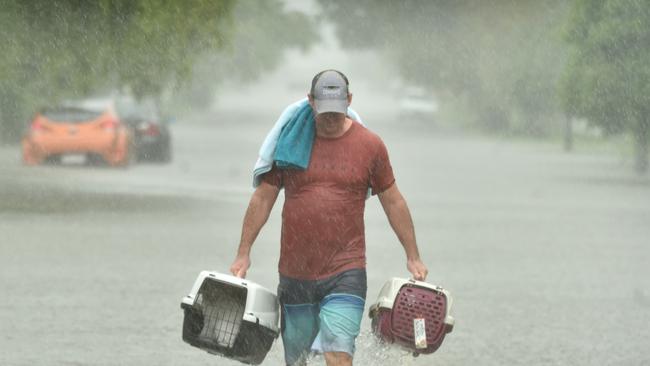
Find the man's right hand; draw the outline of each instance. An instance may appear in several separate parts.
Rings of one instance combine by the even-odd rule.
[[[247,271],[250,266],[250,257],[247,255],[238,255],[235,259],[230,268],[230,272],[236,277],[245,278]]]
[[[244,219],[242,230],[242,234],[236,257],[230,268],[230,272],[236,277],[245,278],[247,271],[250,266],[250,259],[249,254],[254,241],[262,227],[268,218],[279,193],[280,188],[266,182],[262,181],[253,194],[249,203]]]

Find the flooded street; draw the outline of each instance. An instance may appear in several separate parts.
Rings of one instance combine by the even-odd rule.
[[[252,194],[252,171],[262,142],[284,108],[309,93],[313,100],[320,137],[334,136],[345,126],[342,114],[349,105],[386,144],[397,183],[408,204],[429,283],[447,289],[453,297],[454,329],[434,354],[417,357],[376,341],[367,312],[385,282],[393,277],[410,277],[404,252],[376,196],[367,200],[365,215],[368,291],[354,365],[567,365],[650,365],[650,112],[650,47],[650,3],[636,0],[459,1],[227,0],[180,3],[160,0],[28,1],[6,0],[0,7],[4,44],[0,59],[0,327],[0,366],[65,365],[239,365],[186,344],[182,339],[183,312],[179,306],[202,270],[228,273],[240,241],[242,222]],[[353,232],[341,221],[354,207],[330,205],[337,214],[325,215],[332,194],[349,193],[358,165],[365,153],[353,154],[341,143],[317,158],[339,154],[344,163],[313,163],[315,189],[296,199],[301,210],[284,232],[304,234],[301,224],[322,228],[354,258]],[[247,279],[277,291],[283,191],[253,247]],[[289,158],[299,157],[303,147],[312,148],[307,105],[285,125]],[[415,246],[403,204],[394,204],[391,217],[411,254]],[[285,365],[281,338],[273,345],[263,365]],[[345,178],[343,190],[330,190],[331,182],[317,170]],[[297,238],[294,242],[310,242],[311,254],[328,257],[317,241]],[[410,269],[417,274],[422,265],[415,259]],[[308,365],[326,365],[318,355]],[[324,242],[325,234],[306,232]]]
[[[413,213],[421,254],[430,271],[428,282],[443,286],[453,294],[456,326],[436,354],[415,359],[399,351],[382,349],[373,342],[368,319],[364,319],[354,364],[365,365],[597,365],[650,365],[650,289],[650,181],[633,176],[629,161],[615,153],[593,152],[563,153],[552,143],[509,142],[436,133],[415,125],[398,124],[391,116],[368,118],[368,126],[381,135],[389,150],[397,181]],[[279,110],[265,114],[217,113],[199,121],[185,121],[173,125],[175,155],[171,165],[137,165],[124,169],[54,166],[22,167],[18,148],[4,147],[0,150],[0,291],[4,296],[0,309],[0,365],[226,365],[237,364],[191,347],[181,340],[182,311],[179,306],[200,270],[227,271],[238,244],[242,219],[252,190],[250,172],[260,143]],[[408,276],[403,252],[376,198],[368,200],[366,215],[369,286],[367,305],[374,302],[382,283],[392,276]],[[281,204],[276,204],[273,214],[254,245],[249,279],[276,290]],[[276,341],[264,364],[283,365],[281,341]]]

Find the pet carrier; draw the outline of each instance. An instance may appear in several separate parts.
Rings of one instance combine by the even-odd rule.
[[[433,353],[439,348],[446,334],[452,331],[455,319],[450,315],[452,300],[450,294],[442,288],[423,282],[410,279],[393,278],[386,282],[380,292],[377,302],[370,307],[369,315],[372,320],[372,330],[383,341],[396,344],[411,351],[416,355]]]
[[[273,342],[278,336],[279,305],[275,294],[259,285],[247,280],[215,272],[203,271],[199,275],[193,286],[191,293],[182,300],[181,307],[184,311],[184,317],[182,337],[185,342],[213,354],[221,355],[248,364],[258,364],[263,361]]]

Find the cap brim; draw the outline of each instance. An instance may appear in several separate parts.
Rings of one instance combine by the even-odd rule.
[[[347,112],[347,100],[315,100],[314,102],[316,114],[319,114],[329,112],[341,113],[346,114]]]

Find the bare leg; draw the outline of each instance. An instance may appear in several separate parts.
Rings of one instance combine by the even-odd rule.
[[[327,366],[352,366],[352,357],[348,353],[344,352],[325,352],[324,354]]]
[[[299,360],[291,365],[292,366],[307,366],[306,357],[301,357],[300,360]]]

